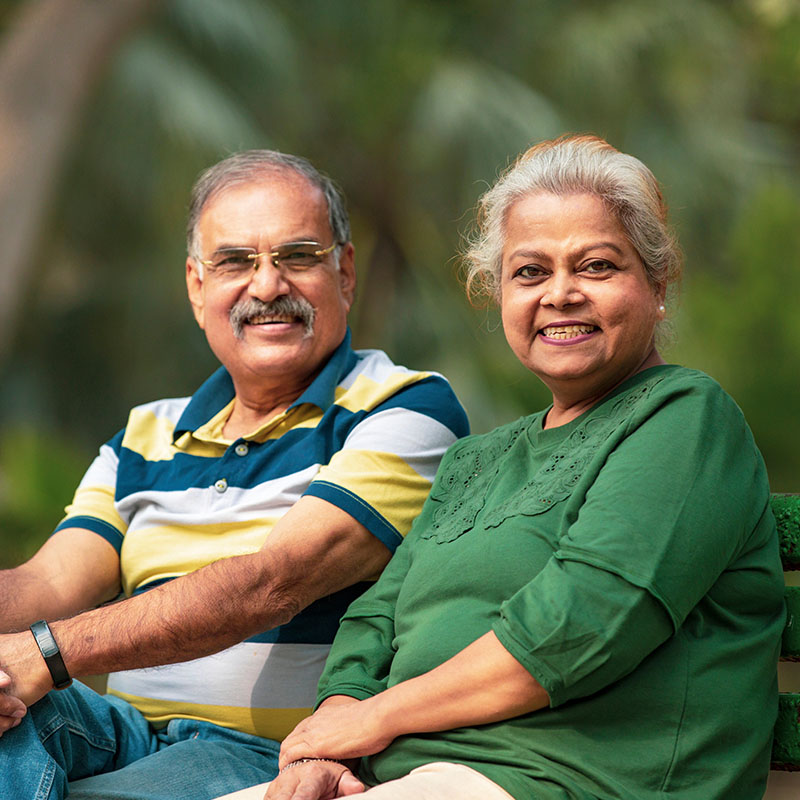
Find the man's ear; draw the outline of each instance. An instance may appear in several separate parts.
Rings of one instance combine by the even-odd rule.
[[[346,300],[348,311],[352,305],[355,297],[356,285],[357,281],[355,268],[354,255],[354,247],[351,242],[347,242],[342,248],[339,258],[339,271],[338,269],[340,288],[343,296]]]
[[[199,270],[203,268],[196,264],[193,259],[187,257],[186,264],[186,279],[188,296],[193,312],[195,318],[200,328],[204,330],[204,293],[203,280]]]

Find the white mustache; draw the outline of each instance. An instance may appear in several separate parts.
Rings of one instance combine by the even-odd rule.
[[[230,309],[229,318],[236,337],[242,339],[244,334],[244,325],[251,319],[263,316],[290,316],[298,318],[304,325],[304,337],[312,336],[315,317],[315,309],[306,299],[287,296],[281,296],[268,303],[252,298],[238,302]]]

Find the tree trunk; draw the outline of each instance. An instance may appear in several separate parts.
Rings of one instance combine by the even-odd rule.
[[[0,280],[0,361],[8,349],[18,308],[29,278],[31,255],[65,158],[70,140],[88,96],[124,35],[132,30],[154,4],[155,0],[31,0],[22,5],[7,28],[0,49]]]

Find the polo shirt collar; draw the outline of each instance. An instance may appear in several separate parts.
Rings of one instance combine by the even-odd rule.
[[[199,388],[195,393],[179,419],[173,433],[173,443],[186,432],[195,431],[210,420],[232,401],[235,394],[232,378],[225,367],[219,367]],[[344,338],[313,382],[289,408],[308,403],[316,405],[324,412],[334,403],[336,386],[355,365],[357,358],[351,347],[351,333],[348,327]]]

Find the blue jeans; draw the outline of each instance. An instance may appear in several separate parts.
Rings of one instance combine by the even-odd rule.
[[[114,696],[101,696],[76,681],[70,689],[50,693],[31,707],[20,725],[0,737],[0,799],[5,800],[162,800],[205,800],[274,778],[277,772],[279,742],[188,719],[173,720],[164,729],[156,731],[132,705]]]

